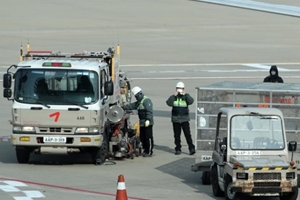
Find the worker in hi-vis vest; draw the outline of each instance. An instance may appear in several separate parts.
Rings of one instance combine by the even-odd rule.
[[[140,129],[140,137],[142,144],[143,150],[143,154],[142,152],[143,157],[151,157],[153,153],[153,144],[154,146],[153,137],[153,126],[154,122],[153,117],[153,105],[151,99],[144,95],[141,88],[136,86],[132,90],[132,92],[136,99],[136,102],[131,103],[123,106],[121,107],[125,110],[137,110],[138,112],[139,121]]]
[[[166,102],[168,106],[172,107],[172,113],[171,121],[173,125],[173,129],[175,142],[175,155],[180,155],[181,153],[181,129],[183,130],[188,146],[189,150],[189,154],[191,155],[195,154],[195,147],[192,140],[189,121],[190,121],[189,110],[188,106],[192,104],[193,104],[194,100],[189,94],[185,92],[185,86],[183,82],[178,82],[176,85],[176,89],[175,93],[168,98]]]

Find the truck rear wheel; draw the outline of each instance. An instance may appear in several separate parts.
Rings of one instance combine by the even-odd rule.
[[[232,186],[232,179],[228,174],[225,181],[225,196],[226,200],[239,200],[238,195],[238,193],[234,192]]]
[[[287,193],[283,193],[282,196],[279,196],[280,200],[296,200],[298,196],[298,188],[296,188],[294,187],[292,191],[293,192]]]
[[[219,197],[224,196],[224,192],[221,190],[219,185],[218,180],[219,175],[218,174],[217,167],[215,164],[212,168],[211,172],[211,176],[212,188],[214,196]]]
[[[22,147],[16,147],[16,155],[18,162],[23,164],[28,163],[30,156],[30,150],[29,152],[26,148]]]
[[[207,185],[211,184],[210,175],[210,171],[203,171],[202,176],[202,183],[203,185]]]

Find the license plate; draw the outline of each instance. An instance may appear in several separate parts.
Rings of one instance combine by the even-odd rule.
[[[43,140],[44,142],[48,142],[57,143],[55,142],[62,143],[66,143],[66,137],[44,137]]]

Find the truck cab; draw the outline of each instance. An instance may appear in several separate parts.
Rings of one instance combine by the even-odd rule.
[[[90,52],[74,53],[74,54],[49,51],[28,51],[27,54],[22,56],[19,64],[9,67],[3,78],[4,97],[12,101],[12,120],[11,118],[12,130],[11,140],[16,149],[16,155],[19,163],[28,163],[30,157],[30,153],[45,154],[57,154],[88,153],[92,155],[93,162],[99,160],[104,161],[108,153],[111,124],[108,119],[110,106],[119,104],[120,95],[119,78],[119,69],[118,56],[110,47],[108,51],[100,52]]]
[[[278,196],[282,200],[296,200],[298,196],[297,175],[297,167],[294,161],[289,159],[288,151],[295,152],[297,145],[296,141],[291,141],[287,144],[287,140],[282,112],[278,109],[274,108],[260,108],[252,107],[234,108],[226,107],[220,109],[217,117],[216,132],[214,147],[210,169],[212,188],[214,196],[225,196],[227,200],[240,199],[246,196]]]

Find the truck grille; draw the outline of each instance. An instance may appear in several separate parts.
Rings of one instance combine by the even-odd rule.
[[[255,180],[281,180],[281,173],[254,173],[253,178]]]
[[[280,187],[280,182],[254,182],[254,186],[257,187]]]
[[[72,128],[68,128],[56,127],[39,127],[39,131],[42,133],[72,133]]]

